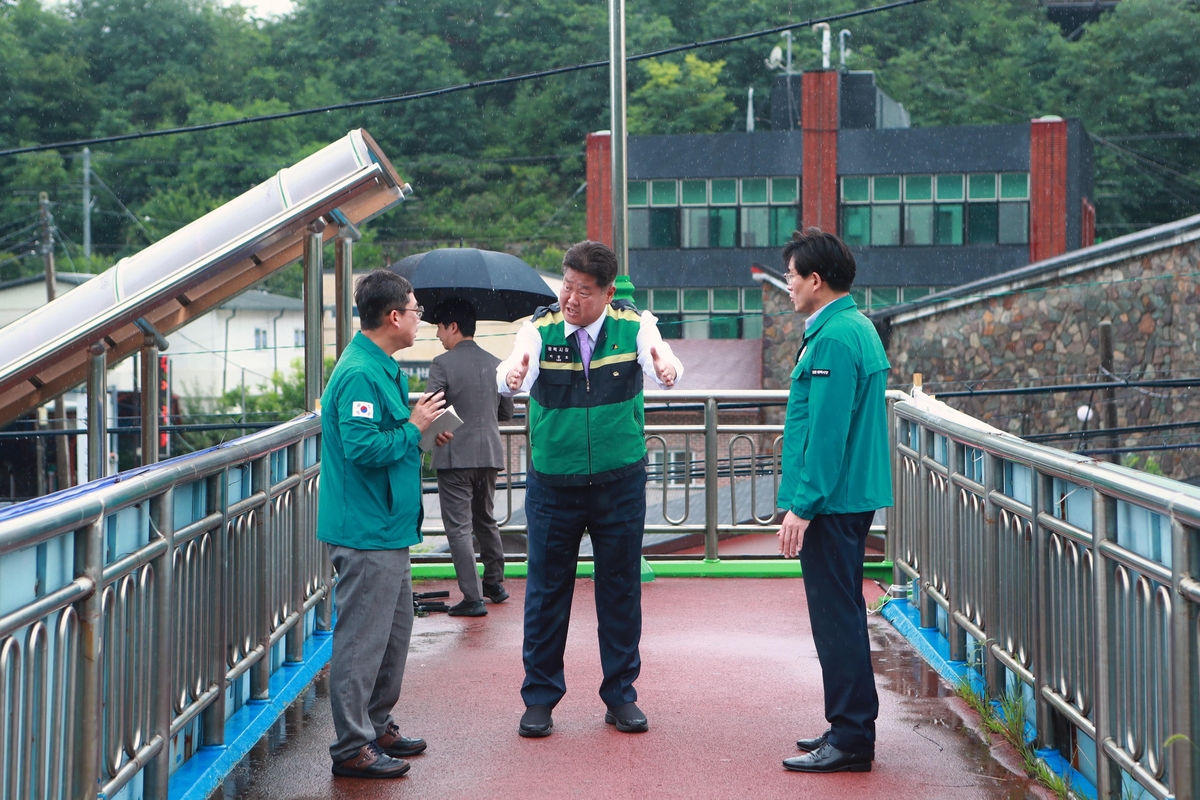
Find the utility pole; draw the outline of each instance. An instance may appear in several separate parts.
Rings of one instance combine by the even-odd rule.
[[[1117,379],[1113,371],[1114,367],[1112,324],[1110,320],[1099,322],[1100,362],[1102,376],[1113,384],[1113,388],[1106,388],[1103,392],[1103,405],[1100,416],[1102,427],[1109,429],[1117,428],[1118,422],[1115,387]],[[1116,449],[1119,444],[1117,435],[1109,433],[1105,439],[1105,446],[1110,449]],[[1119,453],[1113,452],[1105,456],[1103,460],[1118,464],[1121,460]]]
[[[52,233],[53,218],[50,212],[50,203],[47,192],[41,192],[39,196],[41,231],[41,243],[40,247],[44,260],[47,302],[53,302],[56,297],[56,270],[54,258],[54,245]],[[58,481],[57,489],[61,490],[72,485],[68,446],[68,438],[64,435],[54,436],[56,448],[56,466]],[[66,415],[64,399],[61,394],[55,398],[54,414],[50,427],[60,430],[66,430]]]
[[[90,149],[86,147],[83,150],[83,163],[82,216],[83,222],[82,245],[85,258],[90,260],[92,255],[91,228],[91,185],[90,178],[91,168]]]

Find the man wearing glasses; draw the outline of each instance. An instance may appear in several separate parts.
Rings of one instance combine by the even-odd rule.
[[[813,228],[795,234],[783,251],[789,293],[795,310],[806,315],[803,342],[793,369],[783,437],[782,472],[776,505],[787,512],[778,535],[781,553],[789,558],[800,556],[812,633],[822,671],[825,717],[830,727],[821,735],[796,741],[803,754],[783,761],[786,770],[805,772],[870,771],[873,759],[878,701],[871,663],[865,603],[862,592],[865,545],[875,510],[893,505],[885,394],[889,364],[877,331],[848,294],[857,272],[853,255],[838,237]]]
[[[330,672],[330,695],[336,740],[330,747],[333,775],[364,778],[397,778],[410,770],[406,759],[427,749],[424,739],[404,737],[390,714],[399,699],[413,621],[413,607],[409,547],[421,541],[422,508],[419,441],[423,432],[440,413],[445,401],[440,394],[423,396],[410,410],[408,403],[408,381],[391,354],[413,345],[422,312],[406,279],[387,270],[375,270],[359,280],[354,293],[362,327],[342,353],[322,397],[322,451],[317,538],[328,545],[330,558],[338,573],[336,622]],[[451,435],[443,432],[436,441],[440,445],[450,441]]]
[[[497,387],[504,397],[529,391],[529,442],[532,467],[528,473],[525,506],[528,529],[528,575],[526,584],[523,656],[525,676],[521,692],[526,708],[518,729],[522,737],[545,737],[552,732],[552,710],[566,692],[563,662],[581,538],[585,530],[589,533],[595,561],[595,597],[603,678],[599,693],[607,708],[604,720],[624,733],[648,731],[648,721],[637,705],[634,684],[640,670],[640,564],[645,515],[646,456],[642,391],[644,375],[668,389],[682,376],[683,368],[659,334],[654,317],[647,312],[639,315],[630,301],[614,300],[617,259],[606,245],[586,240],[571,247],[563,258],[563,281],[559,302],[541,309],[519,330],[512,355],[497,367]]]

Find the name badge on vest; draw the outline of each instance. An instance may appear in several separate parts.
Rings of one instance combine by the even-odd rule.
[[[550,345],[544,346],[544,360],[554,363],[570,363],[572,359],[571,356],[571,350],[570,346]]]

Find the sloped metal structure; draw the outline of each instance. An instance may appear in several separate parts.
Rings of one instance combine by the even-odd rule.
[[[174,331],[302,256],[306,237],[319,228],[324,241],[338,236],[341,227],[358,225],[401,202],[410,189],[366,130],[358,129],[137,254],[123,259],[104,273],[0,330],[0,426],[86,380],[91,346],[103,344],[109,366],[139,350],[145,337],[140,321],[165,334]]]

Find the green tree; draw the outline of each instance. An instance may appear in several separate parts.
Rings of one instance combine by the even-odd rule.
[[[631,134],[711,133],[722,130],[734,109],[718,79],[726,61],[707,62],[692,54],[687,54],[682,65],[669,61],[645,61],[640,64],[649,79],[631,95],[628,111],[628,127]]]

